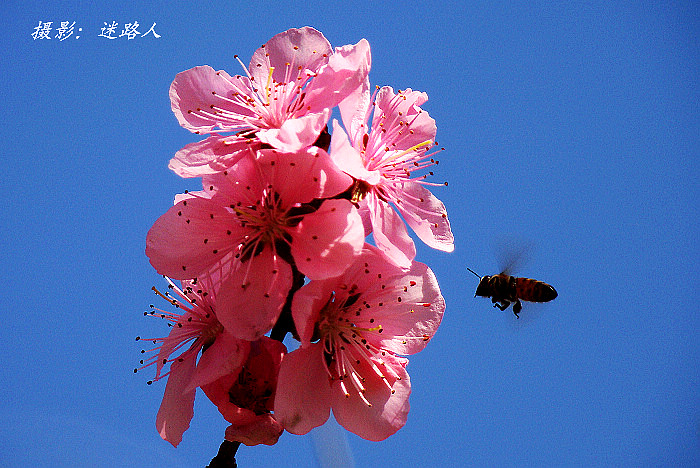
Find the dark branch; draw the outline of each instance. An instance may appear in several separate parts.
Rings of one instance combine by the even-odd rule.
[[[217,454],[206,468],[236,468],[237,466],[235,458],[236,452],[240,445],[240,442],[233,442],[224,440],[221,445]]]

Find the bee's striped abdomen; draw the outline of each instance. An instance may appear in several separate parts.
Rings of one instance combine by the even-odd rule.
[[[531,302],[547,302],[552,300],[557,297],[557,292],[552,286],[544,282],[528,278],[516,278],[516,291],[517,297],[523,300]]]

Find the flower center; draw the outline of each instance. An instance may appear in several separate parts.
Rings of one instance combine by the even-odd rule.
[[[236,215],[241,226],[247,228],[248,232],[242,240],[240,254],[243,260],[259,253],[266,245],[277,246],[279,240],[287,244],[292,241],[286,230],[300,221],[293,216],[289,216],[288,211],[282,205],[279,194],[271,189],[266,189],[261,198],[256,204],[247,206],[240,205],[231,205],[230,207]]]
[[[414,115],[407,115],[399,109],[405,102],[407,98],[403,91],[399,91],[390,102],[383,106],[387,108],[378,108],[374,102],[374,113],[381,112],[378,120],[374,119],[370,133],[363,136],[360,151],[367,170],[381,172],[382,181],[376,187],[399,185],[405,182],[417,182],[429,185],[444,185],[424,182],[432,172],[418,176],[413,176],[414,172],[423,170],[439,163],[434,156],[443,149],[429,152],[437,143],[430,139],[414,144],[407,148],[408,141],[415,142],[415,128],[419,128],[422,123],[423,112],[419,107]],[[391,198],[394,190],[392,187],[383,187],[382,196]],[[372,97],[373,102],[377,91]]]
[[[151,311],[143,314],[149,316],[158,316],[168,321],[168,326],[173,328],[167,337],[153,338],[145,338],[137,337],[136,341],[151,341],[157,346],[149,350],[141,350],[142,354],[153,353],[149,359],[140,361],[141,367],[134,369],[135,372],[155,364],[157,369],[155,378],[146,383],[150,384],[169,375],[170,371],[162,373],[163,366],[172,362],[194,357],[211,346],[218,335],[223,331],[223,327],[216,318],[213,311],[213,306],[206,292],[193,289],[194,282],[183,290],[178,287],[167,277],[169,283],[168,287],[176,293],[177,297],[167,292],[162,294],[156,287],[152,288],[156,294],[169,302],[175,307],[185,311],[181,314],[169,312],[151,305]],[[176,357],[170,357],[189,344],[191,345]]]
[[[383,332],[383,327],[375,324],[375,319],[367,317],[364,311],[369,310],[361,301],[361,295],[352,287],[343,295],[345,299],[341,299],[334,293],[321,311],[319,327],[319,335],[324,347],[324,354],[327,370],[331,381],[339,381],[342,390],[346,398],[350,397],[352,391],[359,396],[364,403],[371,407],[371,403],[365,396],[366,390],[365,383],[367,378],[360,373],[367,372],[368,367],[381,378],[385,385],[393,392],[385,374],[386,366],[383,371],[372,358],[379,356],[385,352],[378,347],[369,339],[371,335]]]
[[[245,93],[243,89],[238,89],[232,94],[232,98],[228,101],[242,107],[248,107],[258,118],[248,118],[250,125],[259,128],[280,128],[287,119],[297,117],[304,114],[304,97],[303,88],[314,75],[308,74],[303,74],[304,67],[291,63],[285,63],[286,67],[283,82],[278,82],[273,77],[276,68],[269,65],[266,83],[257,83],[240,59],[236,56],[249,79],[252,93]],[[225,110],[216,108],[219,113]]]

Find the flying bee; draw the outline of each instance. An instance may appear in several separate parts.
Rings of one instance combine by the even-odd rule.
[[[547,302],[557,298],[557,291],[550,285],[544,282],[528,278],[510,276],[504,272],[499,274],[490,276],[486,275],[482,277],[469,268],[467,269],[481,279],[480,280],[474,296],[491,297],[493,305],[503,311],[513,303],[513,312],[517,319],[522,308],[521,300],[531,302]]]

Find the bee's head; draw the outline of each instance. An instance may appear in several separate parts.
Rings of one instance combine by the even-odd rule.
[[[474,271],[467,267],[468,270],[480,279],[480,281],[477,287],[474,297],[481,296],[487,297],[490,296],[488,282],[490,276],[486,276],[482,277]]]
[[[490,288],[488,284],[491,276],[485,275],[487,276],[481,277],[480,281],[476,289],[475,295],[474,297],[480,296],[485,297],[489,297],[491,294]]]

